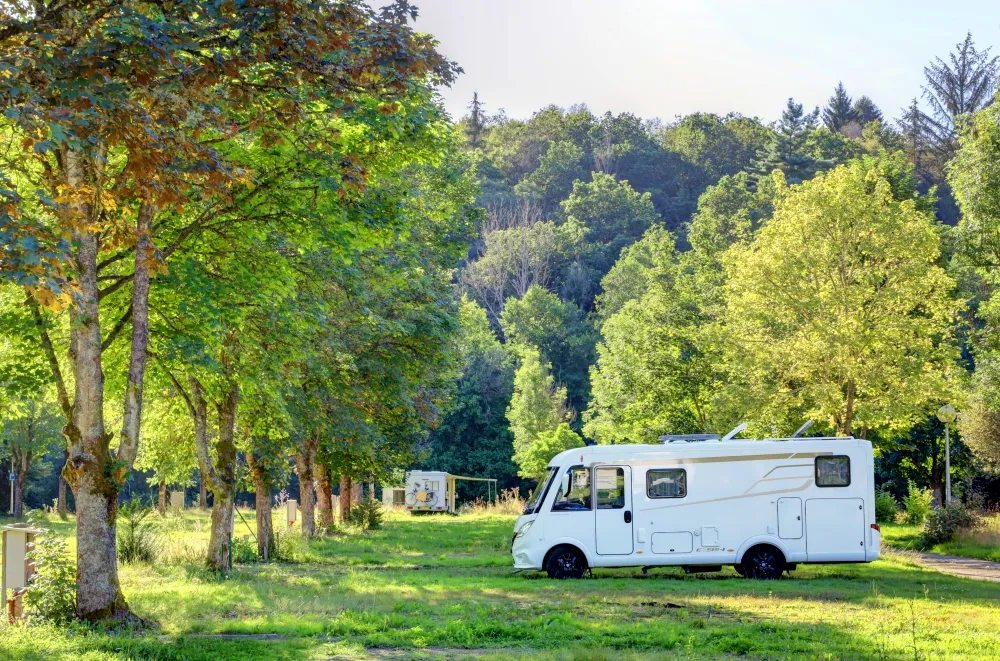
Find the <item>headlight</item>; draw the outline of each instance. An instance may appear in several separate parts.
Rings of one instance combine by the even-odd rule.
[[[520,538],[526,534],[533,524],[533,520],[527,522],[517,529],[514,535],[514,539]]]

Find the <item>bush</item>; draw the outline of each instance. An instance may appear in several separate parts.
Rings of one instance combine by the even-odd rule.
[[[75,614],[76,589],[75,562],[64,541],[49,531],[35,537],[35,545],[29,556],[35,564],[35,574],[31,577],[25,597],[25,606],[30,614],[40,619],[57,623],[63,623],[72,619]]]
[[[257,543],[248,536],[242,536],[232,540],[232,558],[234,563],[239,564],[248,564],[257,562],[259,558],[257,546]]]
[[[349,519],[350,523],[365,530],[370,529],[377,529],[381,528],[384,516],[383,508],[381,503],[373,498],[368,498],[360,502],[352,507],[349,513]]]
[[[907,495],[904,499],[904,506],[906,511],[905,518],[905,523],[913,525],[922,525],[932,510],[933,495],[929,489],[920,489],[911,481],[909,484],[909,491]]]
[[[876,521],[880,523],[894,523],[899,509],[899,504],[895,497],[889,492],[883,489],[878,489],[875,494],[875,511]]]
[[[118,534],[117,545],[118,560],[124,564],[148,564],[153,562],[155,558],[156,536],[152,525],[147,519],[152,513],[152,507],[143,504],[141,499],[133,498],[120,506],[117,527]]]
[[[959,530],[973,528],[977,522],[975,515],[960,502],[955,502],[945,507],[933,510],[927,518],[920,536],[920,543],[923,548],[928,548],[934,545],[951,541]]]
[[[269,560],[274,562],[289,561],[293,560],[293,551],[291,537],[286,533],[284,533],[275,528],[273,532],[273,543],[269,552]]]

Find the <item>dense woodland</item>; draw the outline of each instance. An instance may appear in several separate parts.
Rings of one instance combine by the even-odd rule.
[[[838,83],[822,110],[789,98],[778,119],[700,113],[668,120],[550,106],[519,120],[496,110],[504,100],[472,98],[465,118],[448,118],[435,92],[462,71],[437,53],[432,38],[412,31],[415,10],[402,2],[378,13],[363,3],[292,3],[282,16],[268,3],[236,1],[211,5],[182,1],[166,4],[11,3],[0,27],[0,326],[2,460],[14,468],[14,511],[47,505],[79,514],[78,564],[90,578],[79,588],[77,614],[95,619],[127,609],[117,584],[114,547],[117,502],[133,495],[152,496],[162,509],[168,489],[187,488],[213,510],[208,565],[225,568],[235,499],[255,502],[259,530],[269,531],[272,498],[286,487],[301,499],[305,534],[319,534],[335,522],[330,495],[337,492],[344,511],[377,485],[399,484],[404,469],[423,467],[499,479],[502,487],[528,488],[554,453],[583,443],[653,443],[661,433],[724,432],[744,420],[756,436],[787,435],[811,418],[816,433],[860,436],[876,443],[879,482],[901,495],[911,482],[941,492],[944,477],[943,427],[933,413],[946,402],[961,411],[952,458],[956,493],[967,499],[996,499],[994,471],[1000,458],[1000,369],[992,286],[1000,271],[1000,117],[996,58],[967,39],[925,67],[926,81],[909,108],[880,110],[863,91]],[[273,538],[259,536],[262,558]]]

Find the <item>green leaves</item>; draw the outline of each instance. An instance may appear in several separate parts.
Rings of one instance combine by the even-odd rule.
[[[735,245],[724,257],[728,275],[728,334],[736,351],[733,359],[753,367],[748,383],[767,384],[774,390],[762,396],[785,412],[821,420],[844,435],[875,428],[889,434],[905,430],[921,419],[932,404],[948,397],[948,375],[956,371],[957,348],[953,342],[953,324],[964,303],[955,297],[955,282],[937,263],[940,252],[940,231],[925,202],[913,192],[911,176],[900,157],[866,158],[819,175],[800,186],[779,189],[773,219],[761,228],[751,245]]]

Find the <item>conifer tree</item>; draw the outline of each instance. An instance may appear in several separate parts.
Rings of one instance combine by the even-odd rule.
[[[478,100],[478,92],[474,92],[473,99],[468,106],[470,113],[466,127],[466,134],[471,148],[476,148],[480,146],[482,135],[486,127],[486,119],[484,113],[484,104]]]
[[[780,120],[776,123],[774,136],[766,149],[760,151],[753,165],[754,183],[761,177],[769,175],[775,170],[781,170],[789,183],[798,183],[811,177],[818,168],[817,160],[807,152],[806,142],[809,135],[816,127],[819,114],[819,107],[806,114],[801,103],[796,103],[793,98],[789,98]]]
[[[848,95],[842,82],[839,82],[833,94],[829,99],[827,107],[823,110],[822,117],[825,126],[832,132],[839,132],[850,122],[858,121],[858,117],[853,106],[851,98]]]
[[[923,97],[930,107],[930,113],[924,113],[922,119],[927,137],[931,139],[932,146],[948,158],[954,150],[958,119],[963,115],[974,112],[991,104],[996,91],[998,75],[998,57],[990,55],[990,49],[977,51],[970,31],[963,42],[956,45],[956,51],[948,55],[948,63],[938,57],[924,68],[926,83],[923,87]]]
[[[858,122],[864,126],[874,121],[883,121],[883,114],[874,102],[868,97],[863,95],[856,100],[853,106],[853,112]]]

